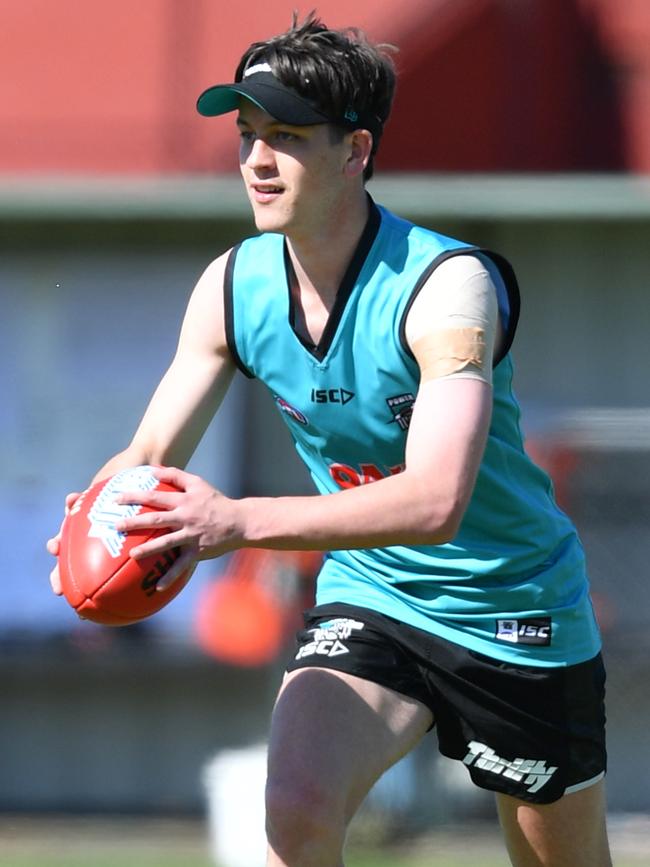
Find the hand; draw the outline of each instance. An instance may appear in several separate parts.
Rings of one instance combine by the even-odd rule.
[[[239,546],[234,530],[233,509],[234,501],[226,497],[200,477],[175,468],[161,467],[154,470],[154,474],[160,481],[170,483],[181,490],[177,492],[168,492],[155,490],[147,492],[125,492],[115,499],[118,504],[138,504],[156,510],[142,513],[119,521],[116,525],[117,530],[125,533],[151,529],[167,529],[166,533],[131,549],[131,555],[137,560],[175,548],[181,548],[181,554],[155,588],[159,591],[165,590],[182,574],[195,566],[197,561],[217,557]]]
[[[62,595],[63,592],[59,574],[58,561],[50,575],[50,582],[52,590],[56,595]],[[58,558],[60,549],[61,531],[64,522],[56,535],[47,541],[46,546],[49,553]],[[65,501],[65,516],[68,515],[72,507],[81,494],[78,492],[74,492],[67,495]]]

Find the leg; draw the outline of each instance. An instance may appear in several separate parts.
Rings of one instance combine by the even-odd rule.
[[[565,795],[554,803],[543,805],[532,804],[507,795],[497,795],[498,812],[510,858],[514,867],[612,867],[605,824],[605,801],[604,782],[600,781],[590,787]]]
[[[269,840],[268,867],[342,867],[342,852],[347,826],[368,791],[381,774],[417,744],[432,723],[431,711],[418,701],[366,680],[336,671],[317,668],[303,668],[286,675],[272,718],[269,748],[269,777],[267,787],[267,832]]]

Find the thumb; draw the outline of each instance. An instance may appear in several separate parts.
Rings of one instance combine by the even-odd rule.
[[[52,590],[56,595],[61,596],[63,593],[63,591],[59,572],[58,563],[51,572],[50,575],[50,582]]]

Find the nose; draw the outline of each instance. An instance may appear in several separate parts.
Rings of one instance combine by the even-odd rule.
[[[254,170],[262,169],[274,166],[275,162],[273,149],[261,138],[256,138],[251,145],[245,160],[248,167]]]

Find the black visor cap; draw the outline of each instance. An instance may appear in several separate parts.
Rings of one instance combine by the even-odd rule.
[[[240,97],[245,97],[279,121],[289,124],[299,126],[332,122],[332,118],[309,101],[284,85],[269,72],[260,72],[239,83],[216,85],[208,89],[198,98],[197,111],[204,116],[217,116],[237,109]]]
[[[268,64],[261,64],[246,71],[243,81],[237,83],[216,85],[209,88],[200,95],[197,102],[197,111],[204,116],[216,116],[236,110],[241,97],[247,98],[278,121],[295,126],[303,126],[326,123],[331,123],[350,129],[365,128],[372,132],[374,137],[378,137],[381,131],[381,124],[378,118],[365,116],[353,110],[346,111],[343,117],[334,117],[326,112],[315,103],[284,84],[273,75]]]

